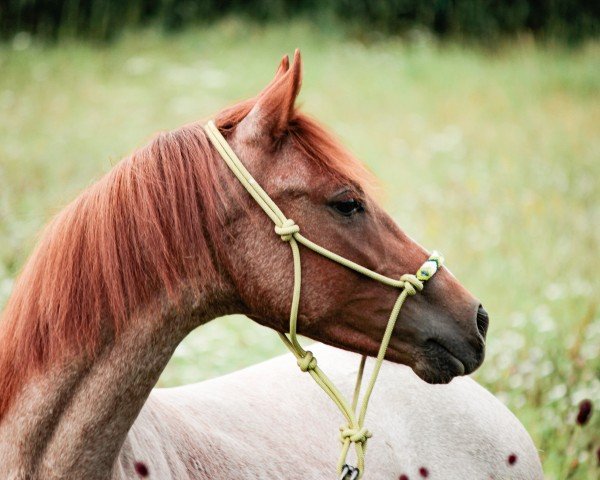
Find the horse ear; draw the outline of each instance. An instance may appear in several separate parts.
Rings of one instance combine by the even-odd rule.
[[[289,59],[288,55],[284,55],[275,74],[275,76],[272,82],[270,83],[272,83],[279,78],[289,70]]]
[[[302,75],[302,66],[300,53],[298,49],[295,51],[293,65],[290,68],[288,57],[284,56],[277,71],[274,79],[258,96],[255,104],[249,113],[239,124],[238,130],[253,136],[265,136],[276,137],[282,134],[287,128],[290,119],[294,111],[295,100],[300,90]]]

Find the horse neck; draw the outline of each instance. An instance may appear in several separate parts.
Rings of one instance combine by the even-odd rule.
[[[160,304],[145,311],[117,338],[105,344],[94,358],[79,358],[68,364],[53,368],[31,379],[0,426],[0,456],[3,460],[0,470],[0,478],[9,478],[16,472],[27,474],[22,478],[76,478],[99,479],[110,478],[115,460],[130,428],[176,347],[192,327],[204,323],[223,310],[214,308],[214,302],[222,296],[217,291],[217,295],[207,293],[201,300],[201,305],[183,312]]]
[[[197,181],[203,181],[203,174],[217,179],[219,171],[204,171],[199,158],[159,158],[151,152],[128,160],[123,170],[111,174],[67,209],[67,214],[55,221],[17,283],[0,326],[0,370],[3,376],[0,380],[14,390],[9,407],[0,413],[0,478],[110,478],[114,463],[128,431],[176,347],[189,331],[217,316],[242,310],[232,285],[216,262],[218,255],[205,252],[219,239],[207,238],[205,204],[194,193],[200,187],[182,176],[187,173]],[[107,272],[117,272],[116,277],[131,276],[123,287],[130,293],[123,300],[125,316],[117,323],[111,316],[110,306],[117,288],[106,281]],[[97,320],[88,313],[95,307],[101,308],[105,316],[91,350],[80,344],[87,336],[89,323]],[[157,258],[144,258],[144,252],[151,256],[148,239],[159,240]],[[52,339],[58,329],[65,325],[79,334]],[[97,224],[99,218],[115,210],[114,221]],[[125,205],[136,195],[144,200],[142,212],[139,205]],[[159,143],[157,152],[183,150]],[[177,218],[177,209],[173,199],[185,204],[181,218]],[[114,240],[118,245],[98,244],[97,237]],[[69,355],[56,355],[65,344],[69,346]],[[166,271],[170,264],[183,265],[179,271]],[[31,357],[39,363],[34,368],[25,367]],[[49,283],[57,290],[66,289],[65,295],[49,291]],[[192,212],[190,202],[200,202],[200,206]],[[205,156],[209,149],[188,154]],[[135,265],[123,265],[123,258],[129,258]],[[39,300],[33,292],[37,286],[43,299]],[[189,256],[198,249],[200,261]],[[156,231],[142,230],[150,222]],[[172,213],[167,223],[162,220],[166,212]],[[174,191],[155,191],[168,185]],[[117,192],[130,185],[135,191]],[[116,265],[106,265],[106,259],[116,261]],[[167,255],[161,248],[172,245]],[[190,132],[185,132],[184,139],[189,143]],[[159,265],[165,256],[169,265]],[[99,292],[91,286],[111,290]],[[95,295],[93,302],[84,295]],[[166,203],[152,206],[151,201]],[[161,275],[168,280],[161,284]],[[35,355],[29,350],[39,348]]]

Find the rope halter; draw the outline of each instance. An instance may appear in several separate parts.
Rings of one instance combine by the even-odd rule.
[[[291,219],[286,219],[281,226],[275,225],[274,229],[276,234],[280,236],[282,241],[290,242],[294,235],[300,232],[300,227]]]
[[[419,292],[423,290],[424,286],[423,282],[417,278],[417,276],[410,274],[405,274],[401,276],[400,281],[404,282],[400,288],[402,288],[406,291],[407,295],[412,296]]]
[[[358,428],[350,428],[346,426],[342,426],[340,429],[340,434],[341,442],[344,443],[347,441],[354,443],[360,443],[365,446],[368,439],[372,437],[372,433],[367,430],[366,427]]]
[[[342,444],[342,450],[337,468],[339,479],[359,480],[364,472],[364,458],[367,441],[372,435],[364,425],[368,404],[391,338],[395,324],[405,299],[423,290],[425,282],[431,278],[443,264],[443,257],[434,251],[431,255],[415,274],[404,274],[397,280],[373,271],[324,248],[301,235],[299,226],[291,219],[287,218],[275,203],[256,181],[238,158],[213,122],[209,121],[204,128],[209,139],[224,161],[247,191],[273,222],[275,233],[285,242],[289,243],[292,251],[294,271],[294,283],[290,316],[290,327],[288,335],[279,332],[280,338],[296,358],[300,371],[307,372],[332,400],[346,419],[347,424],[340,428],[340,437]],[[360,410],[357,409],[366,359],[365,355],[361,359],[351,405],[320,368],[312,352],[304,350],[297,339],[297,324],[301,285],[301,267],[299,244],[329,259],[381,283],[399,289],[400,293],[391,312],[381,343],[373,370],[362,399]],[[351,443],[354,445],[357,463],[356,468],[345,463]]]
[[[317,360],[311,351],[306,351],[304,357],[298,358],[297,363],[299,367],[302,372],[306,372],[310,370],[315,370],[317,367]]]

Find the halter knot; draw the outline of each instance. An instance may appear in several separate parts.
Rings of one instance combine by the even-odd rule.
[[[353,443],[359,443],[363,445],[366,445],[368,439],[372,437],[372,433],[367,430],[366,427],[358,427],[352,428],[348,426],[341,426],[340,429],[340,438],[343,444],[348,440]]]
[[[294,234],[299,233],[300,228],[293,220],[288,218],[283,222],[281,226],[276,226],[274,227],[276,234],[280,236],[282,241],[289,242],[292,238]]]
[[[415,275],[411,274],[405,274],[400,277],[400,281],[402,282],[402,286],[409,296],[415,295],[417,292],[422,290],[424,285],[422,281],[418,279]]]
[[[317,366],[317,360],[311,351],[306,351],[304,357],[298,358],[297,363],[302,372],[306,372],[310,370],[314,370]]]

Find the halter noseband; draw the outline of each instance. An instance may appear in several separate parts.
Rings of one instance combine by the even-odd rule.
[[[213,121],[209,121],[204,128],[208,138],[239,181],[269,217],[275,225],[275,233],[280,236],[281,240],[289,243],[293,254],[294,282],[290,319],[289,335],[278,333],[283,342],[296,358],[298,366],[303,372],[307,372],[334,402],[346,419],[347,424],[340,428],[340,438],[343,446],[337,468],[340,479],[360,480],[364,471],[364,457],[367,441],[372,435],[364,425],[368,403],[381,367],[401,308],[406,298],[422,290],[425,282],[431,278],[443,264],[443,257],[434,251],[428,259],[415,274],[404,274],[398,279],[387,277],[353,262],[314,243],[301,235],[299,226],[291,219],[287,218],[275,203],[251,175],[223,137]],[[356,411],[360,393],[366,357],[362,356],[359,368],[351,407],[341,393],[318,366],[317,360],[311,352],[303,349],[297,338],[297,320],[300,297],[301,277],[301,263],[298,243],[329,259],[381,283],[401,290],[390,315],[379,350],[374,368],[363,397],[360,410]],[[357,468],[346,464],[346,459],[351,442],[355,445]]]

